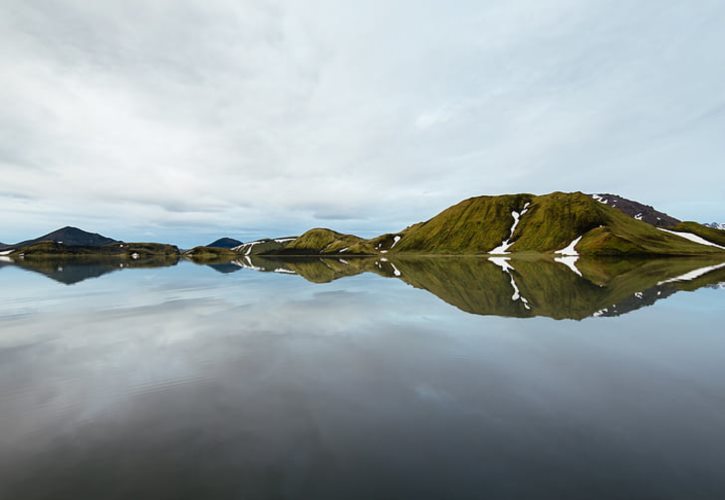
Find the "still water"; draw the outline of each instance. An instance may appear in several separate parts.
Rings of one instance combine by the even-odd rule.
[[[637,262],[558,262],[541,260],[433,259],[305,259],[282,261],[253,258],[203,265],[183,261],[167,266],[49,262],[0,265],[0,498],[5,499],[490,499],[725,499],[725,268],[718,263],[677,260]]]

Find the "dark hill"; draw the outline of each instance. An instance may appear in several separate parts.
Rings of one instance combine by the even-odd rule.
[[[232,238],[227,237],[223,237],[207,245],[207,247],[218,248],[230,249],[239,246],[244,243],[240,241]]]
[[[592,194],[592,198],[603,204],[611,206],[634,218],[658,227],[671,228],[680,223],[681,221],[665,213],[659,211],[650,206],[612,194],[602,193],[604,194]]]
[[[17,247],[30,245],[42,242],[51,241],[56,243],[60,243],[66,246],[74,246],[97,247],[103,246],[114,243],[118,243],[118,241],[96,233],[87,232],[75,227],[67,226],[35,239],[25,241],[13,246]]]

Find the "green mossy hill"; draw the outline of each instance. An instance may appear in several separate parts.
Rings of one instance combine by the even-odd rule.
[[[235,253],[243,255],[257,255],[275,253],[283,250],[293,241],[298,237],[283,237],[274,239],[268,238],[245,243],[232,249]]]
[[[136,260],[158,256],[177,256],[181,253],[176,246],[156,243],[115,243],[99,247],[91,246],[71,246],[53,242],[41,242],[19,248],[12,253],[11,257],[21,257],[25,259],[44,258],[91,259],[106,258]]]
[[[671,229],[675,231],[692,233],[718,245],[725,246],[725,231],[705,226],[696,222],[686,221],[679,224]]]
[[[598,202],[583,193],[555,193],[538,196],[527,194],[477,197],[468,199],[445,210],[428,221],[413,226],[401,233],[402,238],[390,253],[451,254],[488,254],[509,237],[512,244],[508,252],[528,252],[549,253],[565,248],[576,238],[582,237],[575,250],[584,255],[642,256],[647,255],[694,255],[722,253],[719,249],[693,243],[659,230],[650,224],[636,220],[616,209]],[[514,222],[513,211],[521,215],[512,237],[510,232]]]
[[[725,251],[711,246],[698,244],[658,229],[649,223],[638,220],[607,204],[601,203],[581,192],[570,193],[556,192],[546,195],[518,194],[469,198],[443,211],[429,220],[412,225],[397,233],[386,233],[370,240],[324,228],[313,228],[288,244],[270,243],[274,239],[247,244],[234,250],[245,255],[255,254],[302,255],[357,255],[402,254],[473,255],[501,252],[502,242],[508,241],[507,253],[551,253],[565,248],[580,237],[575,250],[582,255],[630,257],[647,256],[683,256],[717,254],[725,256]],[[692,223],[682,223],[682,227],[716,243],[725,239],[722,232]]]
[[[279,253],[289,255],[323,255],[328,254],[343,255],[369,255],[377,253],[374,248],[370,240],[367,240],[354,235],[344,234],[325,228],[315,228],[306,232],[294,241],[289,244]]]
[[[197,262],[216,262],[222,260],[230,260],[236,257],[238,255],[231,250],[225,248],[200,246],[192,249],[184,253],[184,256],[189,258]]]
[[[532,201],[535,196],[528,194],[519,195],[485,196],[470,198],[450,207],[427,221],[413,226],[402,232],[402,239],[390,252],[405,253],[455,254],[476,254],[485,253],[501,244],[504,239],[508,238],[513,221],[512,210],[521,211],[526,203]]]

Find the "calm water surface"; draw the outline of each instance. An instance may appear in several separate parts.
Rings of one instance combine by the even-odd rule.
[[[25,267],[4,264],[0,275],[0,499],[322,499],[531,499],[725,499],[725,292],[721,267],[687,280],[672,279],[691,271],[676,263],[671,273],[651,265],[578,266],[583,278],[563,264],[509,263],[510,271],[499,263],[423,261],[371,263],[256,262],[205,266],[182,262],[172,267],[128,269],[107,273],[112,267],[59,264]],[[351,264],[365,273],[345,272]]]

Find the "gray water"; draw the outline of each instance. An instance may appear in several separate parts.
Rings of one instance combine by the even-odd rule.
[[[117,265],[52,263],[0,267],[0,497],[4,499],[384,499],[714,499],[725,498],[725,297],[723,268],[689,279],[676,278],[712,263],[623,266],[617,263],[582,269],[582,278],[560,263],[511,262],[509,272],[486,260],[303,262],[219,263],[214,267],[181,262],[169,267],[121,268]]]

